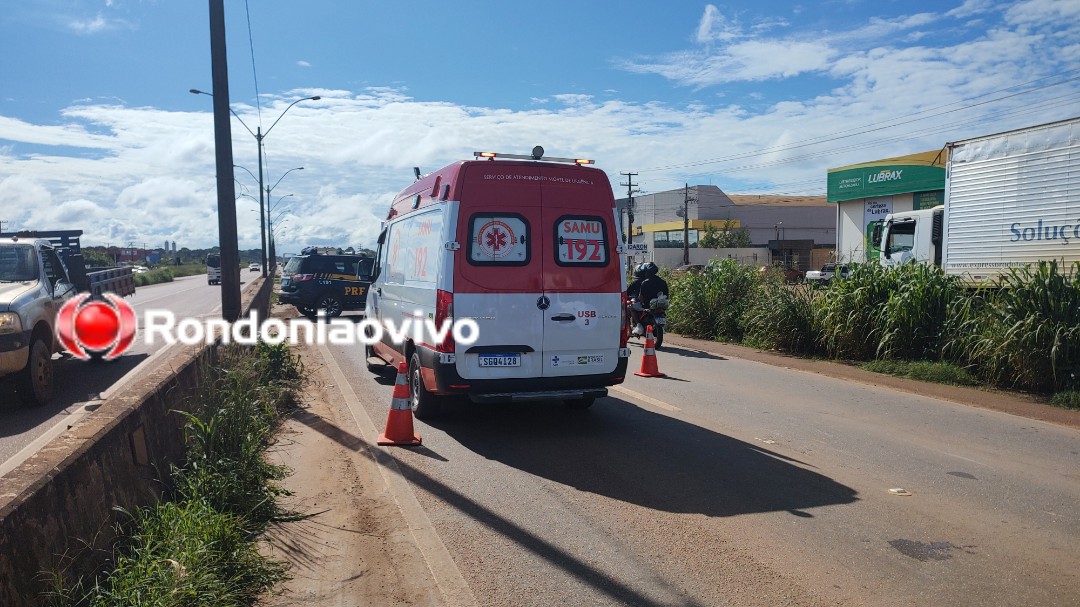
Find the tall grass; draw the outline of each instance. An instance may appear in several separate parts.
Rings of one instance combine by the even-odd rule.
[[[702,271],[687,273],[673,281],[667,317],[669,330],[686,336],[729,341],[741,341],[743,334],[742,314],[750,305],[750,296],[754,291],[758,280],[756,268],[740,265],[731,259],[717,260],[713,259]]]
[[[272,345],[259,343],[255,357],[246,356],[241,348],[220,347],[223,366],[204,383],[201,406],[193,413],[186,413],[189,450],[186,465],[173,471],[181,499],[203,499],[218,511],[240,515],[252,534],[261,531],[270,523],[292,518],[292,514],[282,511],[276,499],[285,493],[276,483],[287,475],[287,468],[266,462],[263,455],[284,413],[294,405],[287,384],[299,376],[299,362],[290,354],[286,344]]]
[[[983,379],[999,386],[1043,392],[1080,388],[1080,264],[1074,264],[1068,272],[1059,267],[1055,260],[1020,269],[1014,269],[1000,279],[1000,287],[958,306],[953,324],[955,328],[948,345],[953,355],[969,362]]]
[[[815,301],[815,316],[821,329],[821,343],[826,352],[834,358],[858,360],[871,360],[876,357],[883,333],[881,319],[885,306],[902,281],[898,272],[892,272],[877,264],[862,264],[853,268],[848,278],[832,281]]]
[[[753,300],[744,313],[745,341],[748,345],[765,349],[775,349],[797,354],[812,355],[818,350],[820,339],[820,327],[814,315],[814,305],[819,293],[811,284],[785,285],[782,275],[765,274],[754,293]]]
[[[946,332],[950,310],[954,302],[965,297],[965,289],[958,277],[946,275],[938,266],[909,264],[900,267],[891,273],[895,281],[895,289],[886,300],[877,321],[881,336],[877,349],[876,356],[883,359],[930,360],[940,360],[947,337]]]

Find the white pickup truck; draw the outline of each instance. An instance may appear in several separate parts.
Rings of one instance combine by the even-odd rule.
[[[80,290],[100,295],[104,290],[127,296],[135,291],[130,268],[117,269],[86,273],[78,247],[78,236],[82,231],[73,230],[64,232],[0,234],[0,378],[14,376],[18,396],[25,404],[36,405],[46,404],[53,396],[53,353],[62,351],[55,328],[57,314],[61,307]],[[67,266],[61,258],[69,260]]]
[[[819,270],[815,270],[807,271],[805,275],[805,281],[809,283],[828,284],[838,273],[841,278],[846,278],[849,273],[849,268],[847,265],[831,263],[827,263]]]

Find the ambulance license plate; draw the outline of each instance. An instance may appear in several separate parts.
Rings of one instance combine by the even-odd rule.
[[[520,354],[485,354],[479,356],[479,367],[516,367],[520,366]]]

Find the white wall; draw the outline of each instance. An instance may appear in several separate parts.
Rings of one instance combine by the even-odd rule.
[[[865,199],[855,199],[838,203],[839,213],[836,256],[838,260],[861,262],[866,261],[865,241],[864,206]],[[904,212],[913,210],[913,193],[892,195],[892,213]]]

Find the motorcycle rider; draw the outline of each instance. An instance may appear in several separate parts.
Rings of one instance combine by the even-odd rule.
[[[640,321],[641,313],[645,311],[654,299],[661,295],[668,296],[668,285],[665,280],[658,275],[659,268],[652,262],[646,262],[639,265],[635,271],[635,280],[627,287],[627,294],[632,300],[631,309],[638,313],[638,320],[632,332],[636,336],[644,335],[645,328]]]

